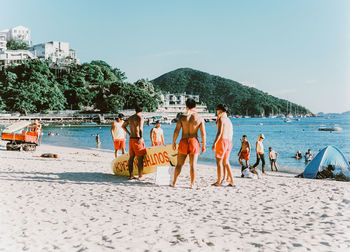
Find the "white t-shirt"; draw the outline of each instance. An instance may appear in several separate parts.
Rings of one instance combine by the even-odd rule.
[[[123,130],[122,126],[124,122],[124,121],[119,122],[119,123],[115,121],[114,123],[115,127],[116,128],[112,129],[112,135],[114,139],[125,139],[126,137],[126,133],[124,129]]]
[[[264,149],[263,142],[261,141],[257,141],[257,152],[263,154],[264,154]]]
[[[162,142],[162,138],[161,137],[163,134],[163,130],[160,128],[156,128],[156,127],[152,129],[152,141],[155,142]]]
[[[272,150],[269,155],[270,155],[270,159],[276,159],[276,152],[273,150]]]

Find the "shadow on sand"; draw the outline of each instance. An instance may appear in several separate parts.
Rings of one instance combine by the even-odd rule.
[[[155,184],[148,181],[128,180],[128,177],[112,175],[107,173],[89,172],[69,172],[55,173],[47,172],[49,173],[37,172],[0,172],[0,180],[7,181],[16,181],[21,182],[26,181],[49,182],[63,183],[86,184],[116,184],[126,186],[134,186],[138,185],[145,186],[156,186]]]

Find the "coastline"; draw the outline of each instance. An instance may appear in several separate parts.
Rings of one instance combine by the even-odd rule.
[[[233,169],[235,188],[210,186],[216,176],[216,166],[199,164],[197,168],[197,188],[193,190],[188,189],[190,180],[188,165],[184,167],[176,188],[154,185],[155,174],[147,174],[143,182],[129,181],[125,178],[112,175],[110,164],[114,153],[84,149],[45,145],[40,145],[36,152],[7,152],[2,145],[0,151],[1,168],[0,222],[0,250],[9,251],[27,250],[32,251],[49,251],[53,250],[70,251],[143,251],[147,250],[178,251],[224,251],[272,251],[296,250],[301,251],[344,251],[350,248],[349,232],[350,204],[350,184],[345,182],[322,180],[299,179],[285,173],[272,173],[258,180],[240,178],[239,170]],[[41,153],[58,153],[58,159],[39,158]]]

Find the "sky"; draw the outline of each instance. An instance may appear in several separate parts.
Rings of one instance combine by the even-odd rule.
[[[31,29],[31,39],[34,44],[55,40],[69,42],[71,48],[75,49],[81,62],[89,62],[93,60],[103,60],[125,72],[130,83],[142,78],[151,80],[167,72],[184,67],[188,67],[237,81],[243,84],[257,88],[277,97],[286,99],[306,107],[313,112],[338,113],[350,110],[350,17],[350,1],[346,0],[236,0],[176,0],[131,0],[127,1],[111,0],[59,0],[0,0],[1,11],[0,18],[0,30],[22,25]]]

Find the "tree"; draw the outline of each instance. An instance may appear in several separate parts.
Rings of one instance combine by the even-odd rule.
[[[66,100],[54,76],[46,63],[39,60],[25,61],[22,65],[8,67],[5,71],[0,72],[0,88],[1,86],[0,94],[6,105],[6,109],[12,111],[17,111],[25,114],[29,112],[39,112],[47,110],[63,110]]]
[[[8,41],[6,45],[7,49],[12,50],[28,50],[29,48],[29,47],[24,41],[20,40],[15,40],[11,39],[13,40]]]

